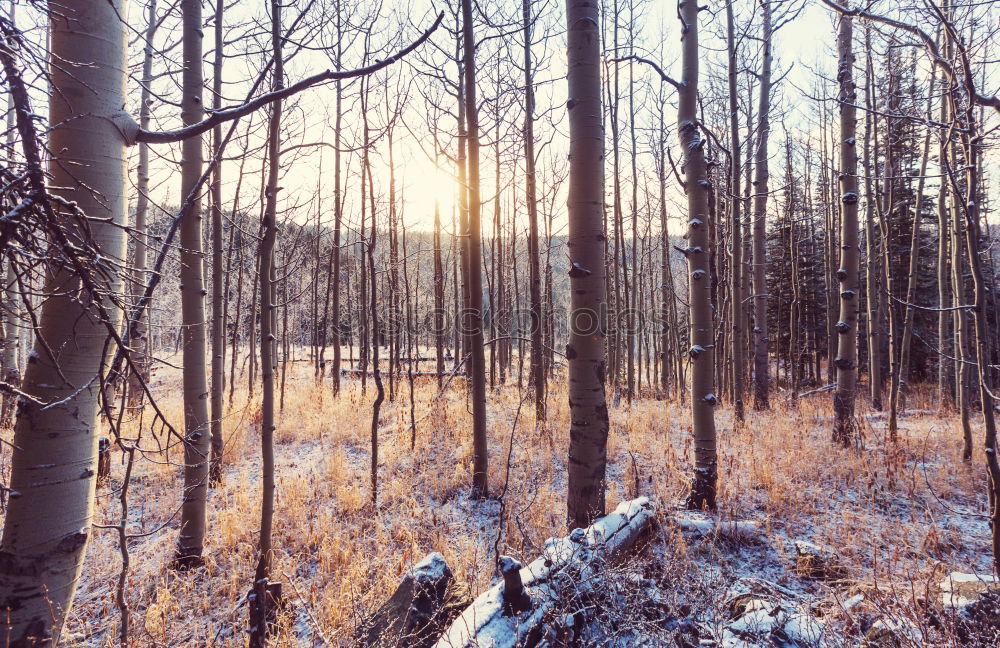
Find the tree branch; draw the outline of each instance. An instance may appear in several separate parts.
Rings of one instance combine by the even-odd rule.
[[[620,62],[633,61],[646,64],[653,68],[655,72],[659,75],[662,80],[670,84],[676,89],[680,89],[683,85],[682,83],[675,80],[666,74],[658,64],[651,60],[634,55],[631,55],[623,57],[610,59],[610,62]]]
[[[824,4],[843,15],[857,17],[879,23],[905,31],[921,40],[926,48],[930,53],[935,64],[941,67],[952,83],[963,85],[968,93],[972,102],[979,105],[993,108],[1000,114],[1000,97],[982,95],[971,83],[971,72],[966,69],[964,78],[960,78],[951,62],[941,56],[936,42],[928,33],[918,27],[884,16],[872,13],[864,9],[852,9],[843,6],[832,0],[821,0]],[[952,34],[955,30],[951,25],[944,21]]]
[[[144,143],[155,144],[176,142],[205,133],[218,125],[249,114],[268,104],[288,97],[321,83],[370,75],[395,63],[423,44],[440,25],[445,14],[441,11],[433,24],[415,41],[402,50],[383,60],[358,69],[342,71],[328,70],[306,78],[285,88],[264,94],[242,105],[213,113],[205,120],[184,128],[168,131],[148,131],[140,129],[135,138],[135,143]]]

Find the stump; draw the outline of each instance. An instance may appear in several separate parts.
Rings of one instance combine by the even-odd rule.
[[[277,622],[277,614],[282,604],[282,584],[278,582],[270,582],[265,578],[255,584],[247,596],[250,631],[250,646],[254,648],[266,646],[268,636],[272,634],[271,628]]]
[[[405,646],[416,648],[428,648],[433,645],[447,624],[460,613],[472,601],[467,587],[456,582],[452,573],[441,554],[434,551],[406,573],[401,582],[389,599],[364,621],[356,634],[358,644],[367,648]]]
[[[111,443],[109,437],[100,437],[99,442],[99,451],[97,477],[100,484],[110,478],[111,466]]]

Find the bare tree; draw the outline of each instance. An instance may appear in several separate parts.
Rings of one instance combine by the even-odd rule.
[[[840,198],[843,208],[840,237],[841,241],[840,263],[836,274],[839,281],[840,312],[836,328],[838,335],[837,357],[835,361],[837,385],[834,400],[835,417],[833,435],[833,440],[846,446],[855,441],[857,427],[854,412],[857,371],[857,326],[859,307],[859,261],[858,218],[859,187],[857,171],[857,94],[853,76],[855,59],[853,48],[853,24],[850,16],[842,16],[839,21],[838,44],[838,69],[840,116]]]
[[[701,8],[696,3],[682,0],[679,4],[679,18],[682,24],[682,74],[678,89],[678,133],[683,156],[684,182],[688,211],[687,247],[685,251],[689,269],[690,343],[689,356],[692,362],[691,400],[695,457],[694,477],[687,503],[688,508],[716,509],[716,488],[718,472],[714,412],[717,401],[714,391],[715,351],[710,272],[711,262],[708,224],[710,184],[704,152],[707,141],[702,137],[698,111],[699,52],[698,19]],[[763,184],[766,188],[766,160]],[[766,405],[766,384],[762,395]]]
[[[761,35],[762,55],[762,66],[758,77],[760,84],[759,88],[757,142],[754,158],[753,209],[751,216],[752,229],[753,301],[754,308],[753,349],[753,365],[754,406],[757,410],[769,408],[768,331],[768,292],[766,278],[766,219],[769,172],[768,143],[770,131],[770,118],[773,57],[772,53],[773,13],[772,0],[761,0],[762,31]]]
[[[202,225],[200,198],[188,199],[189,195],[196,194],[201,181],[203,154],[201,133],[187,136],[182,142],[181,196],[185,209],[181,218],[180,241],[182,327],[184,419],[184,481],[180,528],[175,561],[178,567],[192,567],[203,563],[203,550],[207,528],[207,513],[206,509],[209,472],[210,439],[206,361],[207,353]],[[197,125],[203,121],[202,26],[202,9],[200,0],[182,0],[184,64],[182,86],[181,117],[185,126]]]
[[[275,385],[274,370],[276,362],[275,307],[276,300],[274,259],[277,234],[276,212],[280,163],[280,134],[282,110],[282,100],[271,103],[268,124],[267,181],[265,189],[265,204],[261,225],[262,234],[258,252],[260,295],[259,309],[262,386],[260,433],[261,451],[261,497],[260,520],[256,567],[249,601],[249,614],[251,622],[250,648],[262,648],[266,645],[272,614],[277,602],[269,582],[273,560],[272,535],[274,512],[275,486],[274,434],[275,426]],[[271,0],[271,31],[273,72],[272,91],[279,91],[285,87],[281,29],[281,0]]]
[[[523,57],[525,88],[524,111],[525,200],[529,218],[527,243],[528,249],[530,309],[531,318],[530,323],[531,342],[530,357],[531,382],[535,392],[535,404],[536,420],[541,421],[546,419],[546,381],[543,369],[542,354],[542,293],[539,248],[538,205],[536,190],[534,117],[535,106],[531,48],[532,40],[531,0],[522,0],[522,29],[524,42]]]
[[[49,40],[52,85],[47,150],[59,152],[48,159],[47,172],[42,166],[41,148],[26,84],[20,77],[17,49],[10,45],[20,37],[8,18],[1,18],[0,58],[13,102],[33,204],[48,222],[62,224],[50,240],[44,294],[31,361],[25,369],[13,441],[18,450],[12,457],[9,500],[0,547],[9,568],[0,571],[0,597],[5,605],[5,636],[12,647],[57,644],[76,589],[91,528],[96,481],[97,413],[108,330],[117,324],[108,318],[114,309],[109,298],[121,289],[115,266],[125,262],[125,133],[132,128],[122,110],[125,103],[125,34],[119,18],[124,7],[117,1],[94,3],[87,0],[68,0],[50,15]],[[94,253],[106,260],[87,274],[63,254]],[[52,187],[46,189],[46,172]]]
[[[606,296],[605,269],[605,236],[603,224],[604,156],[601,98],[599,12],[597,0],[567,0],[567,69],[569,130],[569,185],[567,201],[569,225],[568,251],[571,300],[570,335],[566,350],[568,365],[570,416],[567,511],[568,526],[584,528],[605,511],[605,478],[609,421],[605,395],[606,366],[604,345]]]
[[[486,427],[486,386],[483,324],[481,215],[479,152],[479,129],[475,61],[475,41],[473,27],[472,0],[462,0],[462,24],[464,93],[468,161],[468,214],[464,241],[467,254],[467,279],[468,299],[462,321],[470,347],[468,351],[473,423],[473,492],[478,498],[488,495],[488,453]]]

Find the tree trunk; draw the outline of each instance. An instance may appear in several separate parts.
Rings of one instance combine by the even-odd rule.
[[[335,82],[335,97],[334,159],[334,218],[333,241],[331,250],[332,260],[332,294],[331,321],[326,324],[332,329],[333,356],[331,370],[332,387],[334,395],[340,395],[340,371],[342,359],[341,296],[340,280],[341,272],[341,245],[343,210],[341,155],[343,111],[342,107],[343,95],[341,80]],[[342,67],[342,41],[339,37],[342,32],[341,0],[336,0],[336,18],[338,39],[335,52],[335,66],[339,71]]]
[[[147,216],[149,201],[149,148],[147,143],[139,143],[138,154],[135,216],[133,227],[135,242],[133,261],[133,288],[131,292],[134,301],[138,302],[144,290],[146,278],[148,247],[149,246]],[[132,348],[132,365],[140,370],[129,373],[128,385],[128,402],[134,406],[141,402],[143,394],[143,384],[149,380],[150,374],[148,327],[146,307],[134,319],[129,337]],[[156,29],[156,0],[149,0],[147,8],[148,13],[142,70],[142,86],[140,95],[139,118],[140,128],[148,129],[150,121],[153,45]]]
[[[917,189],[914,204],[907,286],[904,308],[904,315],[900,347],[900,357],[897,367],[897,374],[893,376],[893,381],[890,397],[890,417],[895,417],[901,398],[905,403],[905,394],[908,383],[910,348],[912,343],[915,309],[913,305],[915,301],[918,281],[921,240],[922,207],[931,136],[931,131],[929,127],[924,138]],[[932,110],[937,66],[932,69],[928,99],[927,114],[928,121],[933,118]]]
[[[530,365],[531,383],[534,389],[536,421],[543,421],[546,417],[546,381],[543,369],[542,354],[542,304],[539,247],[538,212],[537,204],[534,141],[534,110],[535,104],[532,71],[531,41],[532,33],[531,0],[522,0],[522,25],[524,44],[525,103],[524,134],[525,158],[525,192],[529,223],[528,246],[530,315],[531,348],[530,353]]]
[[[367,178],[369,202],[368,208],[371,213],[369,238],[365,246],[365,259],[370,282],[369,303],[371,327],[372,373],[376,389],[376,397],[373,402],[370,431],[371,453],[370,473],[371,501],[373,512],[378,508],[379,423],[381,407],[385,398],[385,391],[381,375],[379,351],[380,339],[382,335],[378,313],[378,296],[375,260],[375,251],[377,244],[377,215],[369,151],[370,147],[370,130],[367,116],[368,112],[367,96],[368,90],[366,78],[362,91],[362,104],[364,139],[364,147],[362,167],[362,186]],[[362,211],[362,219],[365,215],[364,205]]]
[[[486,392],[482,294],[482,264],[480,179],[479,160],[479,133],[475,65],[475,43],[472,20],[472,0],[462,0],[463,32],[463,71],[465,83],[465,110],[467,125],[468,181],[468,193],[469,211],[465,241],[468,264],[468,292],[469,300],[463,320],[470,346],[469,353],[469,370],[472,404],[473,442],[473,496],[486,497],[488,493],[488,454],[486,428]]]
[[[180,529],[175,559],[176,566],[184,568],[203,564],[202,555],[206,531],[206,508],[209,467],[210,440],[207,379],[205,363],[207,352],[201,204],[200,198],[193,198],[182,216],[180,231],[180,266],[183,354],[183,392],[185,431],[184,448],[184,482]],[[182,0],[183,28],[183,42],[182,121],[185,126],[199,122],[204,116],[202,97],[204,93],[202,70],[202,12],[200,0]],[[181,185],[182,205],[198,183],[202,172],[202,139],[200,135],[185,139],[182,144]]]
[[[440,201],[435,197],[434,218],[434,244],[433,261],[434,283],[434,302],[435,308],[433,318],[434,333],[436,356],[436,371],[438,375],[437,381],[439,390],[443,388],[443,377],[445,370],[444,355],[445,335],[444,302],[445,282],[442,253],[440,207]],[[437,156],[435,156],[435,168],[437,168]],[[435,150],[438,151],[437,146],[435,142]]]
[[[0,547],[5,563],[0,573],[0,599],[5,610],[5,642],[13,648],[56,645],[71,606],[91,529],[95,491],[98,436],[97,410],[104,345],[113,322],[102,321],[97,306],[113,313],[113,304],[85,288],[83,280],[54,259],[47,275],[35,346],[20,388],[33,399],[22,398],[15,425],[9,499]],[[109,276],[117,276],[116,268],[125,263],[126,179],[125,142],[118,118],[125,103],[126,36],[119,16],[125,11],[121,1],[66,0],[50,15],[49,38],[51,95],[49,99],[48,170],[51,193],[61,200],[51,203],[54,212],[62,205],[73,205],[88,217],[86,233],[70,209],[56,212],[72,236],[92,240]],[[17,72],[16,52],[3,45],[0,53],[32,182],[40,187],[45,181],[28,92]],[[94,274],[102,295],[120,291],[119,280],[103,282]],[[47,349],[59,349],[57,362]]]
[[[248,600],[249,615],[251,620],[250,648],[264,648],[270,633],[269,622],[276,604],[274,590],[269,583],[273,556],[272,543],[275,491],[275,463],[274,454],[276,338],[275,331],[275,250],[277,234],[276,214],[280,158],[280,133],[282,102],[278,100],[271,104],[268,125],[268,173],[265,191],[265,204],[261,226],[262,236],[259,248],[260,321],[261,403],[260,441],[261,445],[261,507],[257,559],[251,596]],[[279,0],[271,0],[271,27],[273,62],[273,90],[284,88],[281,30],[281,4]]]
[[[753,253],[754,353],[754,408],[766,410],[769,406],[768,351],[769,344],[767,315],[768,297],[766,279],[766,216],[769,172],[768,163],[768,143],[770,128],[769,120],[772,64],[772,17],[771,0],[762,0],[762,65],[759,92],[757,146],[755,154],[755,177],[753,182],[754,204],[752,219]]]
[[[866,49],[866,79],[865,96],[866,102],[865,122],[864,161],[866,202],[865,241],[866,273],[868,370],[869,390],[872,407],[877,410],[882,410],[881,391],[881,347],[882,313],[879,297],[878,266],[874,228],[874,202],[876,198],[872,183],[873,170],[871,152],[874,129],[872,116],[873,100],[874,71],[871,56],[872,48],[869,30],[866,28],[865,37]]]
[[[857,134],[857,93],[853,75],[855,57],[853,51],[853,25],[850,16],[840,16],[838,43],[839,64],[838,69],[840,116],[840,199],[843,206],[840,235],[841,241],[840,263],[836,274],[839,281],[840,311],[836,329],[838,335],[837,356],[835,360],[837,387],[833,398],[835,417],[833,435],[834,442],[847,446],[857,441],[857,426],[855,415],[855,404],[857,373],[857,347],[859,300],[859,257],[858,214],[859,186],[857,173],[858,161],[856,142]]]
[[[691,401],[695,459],[694,478],[686,504],[688,508],[714,510],[716,506],[717,468],[716,434],[714,412],[717,399],[714,393],[714,340],[710,269],[711,265],[708,223],[710,182],[708,176],[704,148],[707,142],[701,136],[698,117],[699,48],[698,27],[699,6],[694,2],[684,2],[679,6],[682,25],[682,76],[678,94],[678,134],[683,163],[688,212],[688,247],[685,251],[689,268],[690,344],[689,355],[692,363]],[[766,189],[766,155],[764,169],[763,184]],[[762,402],[766,405],[766,383]],[[763,211],[757,213],[763,223]]]
[[[938,221],[937,265],[938,315],[938,386],[941,411],[946,411],[955,407],[954,390],[954,365],[950,359],[953,354],[952,315],[947,309],[951,302],[949,232],[948,183],[942,179],[938,193],[936,206]],[[938,150],[938,169],[942,178],[946,177],[946,169],[948,164],[949,146],[946,138],[942,138]],[[950,114],[948,96],[942,96],[939,118],[942,123],[947,123]],[[963,451],[963,459],[967,461],[971,460],[971,438]]]
[[[583,528],[605,511],[605,477],[609,420],[605,397],[605,379],[606,369],[604,348],[606,295],[605,272],[605,234],[603,230],[603,161],[604,155],[601,101],[600,48],[597,0],[567,0],[567,66],[569,130],[568,249],[570,265],[570,337],[566,349],[568,365],[570,417],[567,512],[568,526]]]
[[[731,144],[730,171],[731,246],[732,252],[731,289],[732,356],[734,417],[738,423],[742,423],[745,417],[744,392],[745,375],[743,338],[745,329],[745,310],[743,306],[743,298],[741,277],[743,270],[743,253],[741,199],[741,159],[737,85],[738,66],[735,39],[735,29],[732,2],[726,2],[729,107]]]
[[[217,484],[222,480],[223,438],[222,421],[224,416],[223,405],[225,365],[224,309],[223,246],[222,183],[222,166],[221,153],[222,129],[221,124],[213,129],[213,146],[219,159],[215,161],[210,189],[211,199],[212,291],[211,348],[212,355],[211,368],[211,442],[210,483]],[[224,0],[216,0],[214,21],[213,108],[217,111],[222,108],[223,25]]]

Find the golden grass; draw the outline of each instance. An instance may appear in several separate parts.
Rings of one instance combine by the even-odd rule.
[[[369,508],[369,431],[373,386],[364,395],[356,379],[345,380],[340,398],[332,397],[329,382],[317,383],[306,363],[292,363],[276,434],[277,478],[274,579],[284,582],[288,606],[274,646],[352,645],[351,633],[361,618],[390,594],[402,573],[429,551],[441,551],[455,573],[477,593],[487,587],[491,577],[500,503],[470,501],[471,436],[463,386],[459,381],[437,400],[435,381],[423,377],[418,384],[416,445],[411,450],[406,378],[400,379],[396,402],[387,402],[382,412],[379,509]],[[958,527],[943,505],[978,511],[983,510],[981,450],[970,466],[959,462],[960,432],[952,418],[921,416],[902,418],[901,442],[895,449],[879,443],[884,421],[866,425],[867,451],[845,451],[830,444],[829,394],[809,397],[794,408],[783,402],[767,413],[750,412],[745,427],[734,431],[728,407],[718,409],[720,448],[720,516],[760,520],[776,553],[788,556],[790,539],[802,538],[836,548],[856,579],[906,581],[948,568],[968,570],[988,553],[987,537]],[[130,533],[141,533],[167,523],[163,530],[131,541],[132,565],[127,594],[134,613],[131,631],[135,646],[245,646],[246,609],[238,605],[251,584],[257,542],[259,439],[254,421],[259,405],[254,401],[230,410],[226,419],[226,472],[224,484],[210,493],[210,528],[204,569],[175,574],[167,568],[176,538],[181,479],[179,447],[138,461],[132,486]],[[551,384],[548,425],[536,429],[531,404],[512,382],[489,395],[490,487],[495,495],[505,488],[506,515],[501,550],[526,559],[538,555],[546,538],[564,533],[565,461],[569,421],[565,387]],[[679,404],[645,400],[611,409],[608,503],[647,493],[667,512],[685,495],[692,459],[687,409]],[[119,619],[113,598],[120,562],[115,532],[96,530],[68,628],[95,646],[116,645]],[[180,375],[172,370],[160,373],[153,388],[172,423],[181,421]],[[120,514],[116,491],[123,473],[116,451],[111,483],[99,489],[97,522],[116,524]],[[926,407],[930,397],[919,393],[910,399],[913,407]],[[145,448],[157,448],[149,429],[143,431]],[[246,403],[246,390],[237,388],[236,404]],[[512,440],[509,481],[506,458]]]

